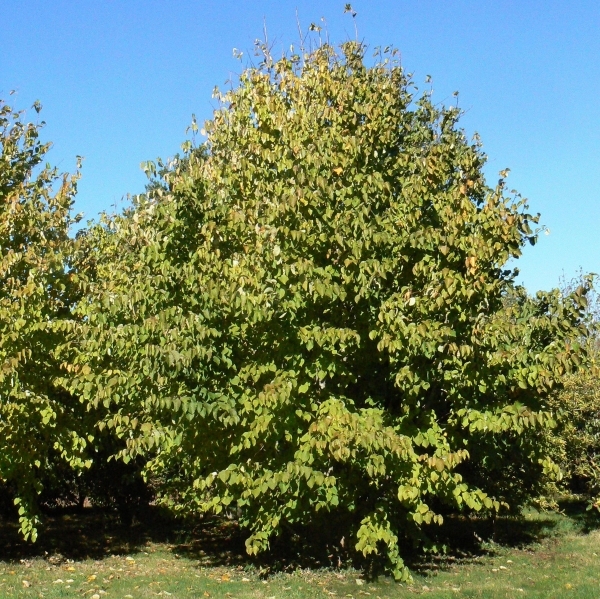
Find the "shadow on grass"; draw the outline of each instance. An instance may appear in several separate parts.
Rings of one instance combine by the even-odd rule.
[[[213,517],[180,520],[157,508],[150,508],[130,526],[123,525],[115,511],[97,508],[74,509],[56,508],[47,512],[36,544],[24,541],[18,531],[18,523],[0,519],[0,562],[17,562],[24,559],[45,558],[56,564],[68,560],[101,559],[114,555],[131,555],[146,550],[149,544],[163,544],[175,554],[194,560],[203,567],[238,566],[256,570],[263,575],[302,568],[320,569],[348,567],[354,563],[348,549],[330,541],[323,526],[288,529],[271,543],[271,551],[252,558],[246,553],[245,541],[249,534],[239,529],[235,521]]]
[[[539,512],[534,510],[526,511],[521,515],[500,517],[496,519],[475,517],[452,516],[445,519],[444,525],[433,531],[432,542],[439,547],[444,545],[445,551],[432,555],[418,555],[407,564],[415,573],[430,574],[446,569],[457,563],[484,564],[480,559],[485,556],[493,556],[501,549],[509,548],[518,549],[526,549],[542,542],[546,539],[569,533],[587,534],[600,528],[600,514],[595,510],[587,510],[587,501],[566,497],[558,502],[559,512]]]
[[[445,570],[458,563],[483,564],[481,558],[495,555],[500,548],[522,549],[540,543],[545,539],[556,535],[560,520],[553,514],[546,515],[542,513],[533,518],[529,518],[524,515],[493,518],[458,516],[446,517],[443,525],[436,529],[431,529],[430,542],[439,549],[437,553],[419,554],[406,563],[413,572],[430,575],[438,571]]]
[[[251,559],[245,552],[245,535],[233,521],[211,518],[183,521],[174,519],[157,508],[150,509],[131,526],[123,526],[114,512],[92,508],[82,510],[54,510],[48,514],[38,541],[34,544],[23,541],[18,532],[18,524],[0,520],[0,561],[13,562],[23,559],[44,558],[56,563],[65,560],[102,559],[111,555],[135,554],[146,549],[149,543],[163,544],[176,554],[195,560],[202,566],[236,566],[253,568],[264,574],[307,568],[316,569],[357,567],[376,575],[379,569],[375,564],[367,564],[353,553],[347,543],[340,543],[340,535],[327,534],[324,525],[290,529],[273,542],[269,553]],[[562,515],[538,513],[534,515],[493,519],[458,516],[447,516],[442,526],[429,529],[431,543],[447,549],[444,553],[428,554],[418,551],[405,551],[407,565],[413,572],[430,575],[458,563],[477,563],[483,556],[495,554],[499,547],[525,548],[559,533],[566,526],[584,533],[600,527],[600,515],[587,511],[585,502],[570,501],[561,503]]]
[[[589,503],[587,500],[576,498],[565,498],[558,502],[560,510],[575,523],[582,533],[587,534],[595,530],[600,529],[600,512],[596,509],[588,509]]]
[[[180,545],[184,551],[191,537],[198,536],[206,553],[214,556],[216,565],[219,561],[218,556],[223,556],[224,564],[236,553],[234,536],[227,529],[233,527],[227,523],[206,522],[204,531],[202,524],[191,527],[189,523],[175,520],[166,513],[157,508],[148,509],[141,519],[137,519],[131,526],[122,525],[116,512],[95,508],[87,508],[82,510],[56,509],[47,512],[37,543],[24,541],[18,531],[17,523],[0,519],[0,561],[10,562],[34,558],[47,558],[55,562],[67,560],[102,559],[111,555],[133,554],[143,550],[150,543],[161,543],[176,551]]]

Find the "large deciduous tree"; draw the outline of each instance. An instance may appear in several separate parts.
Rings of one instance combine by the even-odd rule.
[[[205,124],[207,143],[172,166],[148,196],[138,198],[132,209],[88,234],[104,263],[80,309],[82,321],[74,363],[80,375],[72,389],[105,413],[101,426],[112,427],[127,444],[120,457],[148,456],[148,471],[162,477],[164,500],[185,511],[235,511],[248,530],[247,551],[260,552],[286,527],[320,518],[365,555],[383,554],[397,578],[409,576],[400,555],[448,510],[495,510],[522,502],[535,483],[556,469],[535,437],[554,422],[545,397],[578,362],[584,287],[567,298],[551,291],[532,298],[517,286],[508,265],[535,236],[524,200],[506,191],[504,176],[494,188],[486,184],[482,170],[486,158],[477,141],[469,142],[458,125],[459,109],[435,105],[427,93],[419,97],[393,51],[382,51],[376,64],[367,64],[364,46],[350,41],[337,51],[327,44],[308,54],[273,60],[267,52],[259,65],[244,70],[236,87],[222,95],[213,119]]]
[[[71,211],[78,175],[59,175],[55,168],[40,165],[50,145],[39,141],[40,125],[24,122],[24,113],[16,111],[0,100],[0,481],[12,488],[21,518],[21,529],[25,536],[35,539],[37,518],[36,497],[41,489],[41,480],[49,475],[54,465],[62,463],[77,468],[83,466],[82,455],[85,440],[81,435],[82,410],[79,401],[57,384],[60,373],[59,363],[53,352],[64,339],[64,332],[77,291],[69,266],[72,250],[69,228],[74,221]],[[36,103],[34,107],[38,113],[41,106]]]

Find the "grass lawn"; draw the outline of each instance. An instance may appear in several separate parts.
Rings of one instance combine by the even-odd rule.
[[[241,543],[233,526],[227,523],[208,523],[186,531],[177,530],[172,526],[135,526],[129,530],[119,527],[109,515],[90,510],[82,515],[60,514],[50,519],[47,532],[34,547],[21,542],[16,535],[14,525],[0,525],[0,598],[36,598],[135,599],[162,597],[175,599],[208,598],[300,599],[305,597],[400,598],[422,595],[433,598],[458,597],[508,598],[512,597],[563,598],[600,598],[600,522],[578,506],[568,505],[563,514],[528,512],[522,518],[498,521],[495,528],[496,542],[482,540],[491,536],[491,523],[482,521],[457,522],[447,532],[455,541],[452,554],[432,559],[416,559],[412,567],[415,572],[413,584],[398,584],[383,576],[374,581],[365,580],[360,572],[350,567],[304,567],[272,557],[270,561],[250,561],[241,550]]]

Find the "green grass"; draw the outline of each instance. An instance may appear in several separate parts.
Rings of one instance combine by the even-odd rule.
[[[577,505],[568,505],[562,514],[529,511],[522,518],[501,520],[496,523],[464,519],[449,523],[444,534],[453,541],[453,551],[445,556],[426,559],[416,557],[411,565],[415,572],[413,584],[398,584],[385,577],[370,581],[363,578],[361,572],[350,567],[320,567],[314,557],[312,569],[289,557],[252,562],[240,551],[243,546],[234,526],[229,523],[207,523],[194,529],[177,529],[169,522],[123,529],[109,515],[91,511],[83,515],[63,514],[50,518],[48,529],[39,544],[31,546],[19,541],[14,525],[0,525],[0,598],[35,598],[138,599],[160,597],[176,599],[207,598],[299,599],[312,597],[401,598],[423,595],[433,598],[466,597],[500,598],[523,597],[552,598],[565,597],[597,599],[600,595],[600,523]]]

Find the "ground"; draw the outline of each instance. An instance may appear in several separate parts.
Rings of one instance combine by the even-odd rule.
[[[36,545],[27,545],[17,537],[15,524],[0,523],[0,598],[33,598],[138,599],[156,597],[177,599],[206,598],[238,599],[363,598],[402,598],[423,595],[433,598],[459,597],[506,598],[599,598],[600,594],[600,521],[577,503],[564,504],[561,514],[527,510],[520,518],[505,518],[493,523],[484,520],[462,519],[448,524],[447,538],[453,540],[445,557],[417,557],[411,565],[415,580],[410,584],[399,584],[384,576],[370,579],[332,554],[323,557],[325,564],[315,557],[310,561],[295,559],[291,550],[284,558],[275,555],[259,560],[250,560],[243,554],[241,537],[234,524],[226,521],[205,521],[191,525],[157,519],[128,528],[119,525],[113,514],[88,509],[81,513],[57,512],[47,519],[47,528]]]

